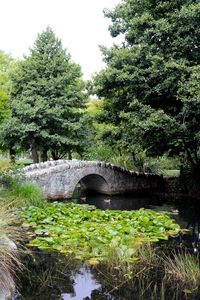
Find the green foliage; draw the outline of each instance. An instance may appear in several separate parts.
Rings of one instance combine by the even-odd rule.
[[[109,161],[110,161],[111,157],[113,156],[113,152],[112,148],[107,145],[103,144],[104,143],[100,143],[99,142],[98,147],[97,144],[95,144],[92,146],[87,148],[87,150],[84,154],[84,159],[89,160]]]
[[[0,50],[0,123],[7,117],[9,116],[10,112],[8,102],[8,96],[10,83],[9,76],[8,77],[9,70],[12,60],[12,58],[8,55],[4,53],[4,52]]]
[[[111,123],[115,126],[115,131],[108,135],[113,144],[118,144],[133,155],[145,151],[147,156],[160,155],[166,152],[171,155],[180,154],[182,159],[192,165],[200,163],[200,143],[199,139],[200,133],[200,107],[199,94],[200,71],[199,67],[200,53],[199,23],[200,19],[200,1],[183,0],[179,1],[147,1],[125,0],[112,11],[106,11],[106,16],[110,18],[112,22],[110,30],[112,36],[123,34],[124,40],[121,46],[113,46],[110,50],[102,46],[102,51],[107,67],[94,78],[97,94],[105,100],[104,108],[105,112],[104,118],[106,122]]]
[[[10,162],[7,158],[5,158],[1,157],[0,160],[0,170],[1,172],[6,170],[10,168],[11,167]]]
[[[48,27],[46,30],[39,34],[29,56],[17,64],[15,69],[10,73],[11,83],[10,104],[12,111],[12,116],[2,126],[1,135],[1,139],[5,146],[9,147],[13,144],[26,150],[31,149],[35,163],[38,160],[37,151],[41,151],[44,160],[46,159],[47,151],[50,151],[54,159],[58,159],[71,151],[84,146],[84,138],[87,134],[87,130],[86,121],[83,117],[83,111],[81,110],[84,106],[85,96],[83,92],[84,85],[81,79],[81,72],[80,67],[71,60],[70,56],[62,47],[61,41],[56,37],[52,30]]]
[[[104,101],[95,99],[90,99],[87,103],[87,107],[85,111],[91,121],[91,128],[90,145],[85,150],[83,154],[83,158],[87,160],[97,160],[110,162],[124,167],[130,169],[133,167],[130,155],[126,151],[120,152],[120,145],[113,145],[113,141],[108,141],[108,135],[115,130],[113,124],[103,122],[105,112],[103,106],[104,108]]]
[[[179,187],[181,191],[187,193],[191,196],[196,196],[197,198],[199,197],[200,185],[200,165],[185,165],[181,167],[180,174],[179,182]]]
[[[134,259],[134,244],[137,239],[141,243],[152,242],[156,242],[160,240],[167,240],[169,236],[176,236],[180,231],[180,227],[171,220],[167,215],[150,210],[141,209],[137,211],[104,211],[97,209],[93,206],[84,205],[80,205],[72,203],[67,204],[55,202],[51,204],[46,204],[45,208],[40,208],[32,206],[22,210],[21,216],[23,220],[23,226],[33,229],[34,239],[28,244],[31,246],[37,246],[42,249],[51,249],[60,251],[67,254],[72,254],[77,258],[87,260],[92,258],[96,261],[104,259],[108,254],[109,250],[112,245],[117,244],[120,251],[129,253],[129,259]]]
[[[89,115],[94,117],[97,116],[102,113],[103,101],[102,101],[98,99],[89,99],[86,104],[86,111]]]
[[[36,205],[42,207],[45,205],[46,201],[43,197],[42,192],[39,187],[31,183],[25,183],[23,184],[19,183],[20,177],[20,165],[11,165],[8,159],[2,158],[0,160],[0,203],[11,203],[14,208],[19,207],[32,205]]]

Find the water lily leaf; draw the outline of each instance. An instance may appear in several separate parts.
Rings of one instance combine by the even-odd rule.
[[[28,227],[33,230],[37,236],[32,235],[33,240],[29,242],[29,246],[36,246],[42,249],[54,249],[68,255],[73,254],[77,258],[90,260],[93,259],[101,260],[113,249],[117,249],[119,255],[123,255],[127,260],[133,257],[136,250],[141,243],[150,242],[156,242],[162,239],[168,239],[169,236],[175,236],[180,232],[180,228],[168,215],[150,210],[143,209],[132,211],[114,211],[109,210],[103,211],[87,205],[79,205],[72,203],[61,203],[56,202],[48,203],[45,208],[33,207],[23,208],[21,215],[24,227]]]

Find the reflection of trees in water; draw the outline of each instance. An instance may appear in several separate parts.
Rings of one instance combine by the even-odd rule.
[[[69,299],[69,294],[71,299],[82,300],[80,299],[89,300],[112,300],[116,299],[105,294],[105,290],[102,286],[98,289],[91,290],[90,296],[84,298],[78,299],[76,296],[76,286],[74,286],[74,280],[79,273],[84,274],[84,270],[89,272],[89,269],[80,268],[83,264],[61,254],[53,252],[49,253],[41,251],[35,251],[30,254],[24,254],[22,257],[22,262],[24,265],[24,270],[19,276],[17,284],[18,288],[18,294],[15,299],[18,300],[62,300]]]
[[[194,253],[200,251],[200,204],[196,203],[194,203],[190,205],[186,205],[180,204],[177,206],[179,211],[179,215],[182,220],[183,220],[185,224],[185,228],[189,230],[189,232],[187,235],[183,235],[182,240],[182,242],[188,246],[188,247],[192,247],[194,249]]]
[[[31,254],[24,254],[22,258],[22,263],[24,264],[24,268],[23,272],[19,275],[18,282],[17,282],[19,294],[16,299],[36,300],[60,300],[62,292],[69,293],[72,295],[75,294],[73,285],[74,283],[70,276],[79,269],[79,265],[77,264],[68,257],[68,258],[60,254],[54,253],[49,253],[38,251]]]

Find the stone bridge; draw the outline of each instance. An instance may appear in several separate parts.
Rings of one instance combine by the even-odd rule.
[[[50,161],[38,164],[34,164],[24,168],[23,171],[26,182],[31,182],[38,185],[42,190],[45,198],[52,199],[67,199],[71,198],[77,184],[80,184],[82,191],[93,191],[104,194],[113,195],[131,193],[151,193],[161,191],[164,187],[164,181],[163,176],[149,173],[141,173],[130,171],[115,165],[108,163],[96,161],[66,160],[58,160],[56,161]]]

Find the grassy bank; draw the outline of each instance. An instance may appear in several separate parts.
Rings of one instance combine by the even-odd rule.
[[[0,280],[0,291],[4,294],[9,294],[10,291],[14,290],[15,286],[14,279],[13,277],[17,270],[19,270],[21,266],[19,257],[17,249],[17,244],[20,239],[20,230],[16,222],[16,218],[15,211],[12,209],[10,204],[0,203],[0,275],[1,273]]]
[[[17,183],[10,175],[11,169],[11,165],[7,159],[1,159],[0,162],[0,275],[0,293],[7,295],[15,289],[15,284],[14,279],[16,271],[17,272],[21,269],[20,256],[18,249],[20,246],[23,239],[23,233],[22,235],[21,225],[18,213],[21,207],[33,205],[37,205],[39,206],[44,204],[41,192],[38,188],[30,184],[22,186]]]

